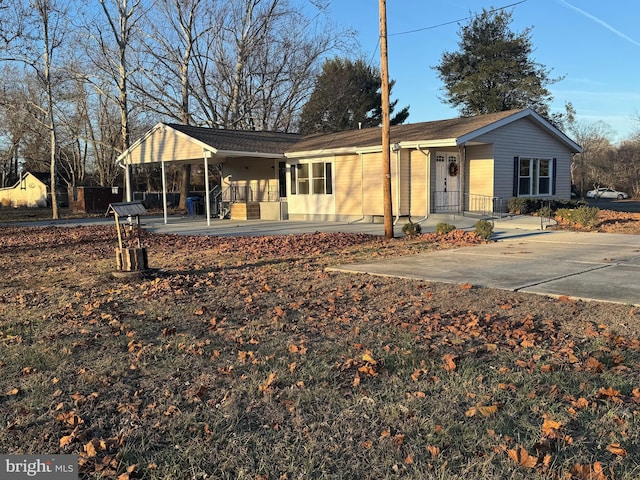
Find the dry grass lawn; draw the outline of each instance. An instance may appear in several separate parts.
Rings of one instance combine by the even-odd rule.
[[[74,453],[80,456],[82,478],[207,479],[391,478],[468,479],[635,479],[640,478],[640,314],[629,306],[558,299],[480,288],[325,272],[326,265],[454,247],[478,241],[470,234],[458,233],[388,241],[367,235],[328,234],[251,238],[144,236],[153,273],[133,278],[113,278],[115,231],[113,227],[40,228],[0,226],[0,451],[7,453]],[[639,219],[604,213],[600,228],[638,233]]]

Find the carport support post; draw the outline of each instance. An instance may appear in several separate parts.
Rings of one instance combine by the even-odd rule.
[[[210,199],[209,182],[208,159],[210,157],[211,153],[207,151],[203,150],[204,164],[204,169],[205,191],[205,197],[206,207],[205,205],[207,221],[207,226],[210,226]]]
[[[162,186],[163,209],[164,219],[164,224],[168,224],[167,205],[167,195],[166,190],[167,192],[166,185],[165,163],[162,159],[161,164]]]

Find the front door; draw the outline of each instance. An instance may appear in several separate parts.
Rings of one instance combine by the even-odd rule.
[[[460,155],[457,153],[443,152],[436,152],[436,171],[434,201],[434,208],[436,213],[451,212],[456,212],[460,211],[460,183],[459,179],[460,165]]]

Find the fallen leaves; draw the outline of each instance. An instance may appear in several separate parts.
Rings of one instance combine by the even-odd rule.
[[[518,447],[517,449],[512,449],[507,451],[508,456],[519,466],[524,468],[531,469],[535,467],[538,462],[537,457],[530,455],[528,451],[522,447]]]
[[[258,390],[265,393],[270,392],[276,380],[277,376],[276,372],[271,372],[268,377],[265,383],[259,385]]]
[[[487,418],[495,414],[499,410],[499,405],[479,405],[477,406],[473,406],[466,411],[465,414],[466,417],[473,417],[477,414],[479,414],[483,417]]]
[[[454,371],[455,370],[457,366],[455,362],[455,361],[458,357],[457,355],[451,354],[445,354],[442,358],[443,364],[442,362],[442,367],[445,371],[450,372]]]
[[[219,442],[220,456],[232,451],[224,429],[238,425],[251,443],[251,434],[278,431],[270,440],[286,451],[282,438],[292,443],[322,439],[327,461],[349,455],[349,444],[383,466],[382,449],[399,476],[411,477],[415,470],[442,468],[435,476],[450,476],[462,451],[476,453],[481,463],[496,452],[495,469],[525,469],[520,475],[573,479],[610,475],[607,465],[572,465],[566,458],[588,458],[623,466],[632,459],[640,399],[640,385],[635,384],[639,346],[630,338],[619,338],[586,313],[590,309],[579,301],[537,299],[531,303],[523,295],[497,294],[470,284],[460,287],[324,273],[322,265],[351,257],[346,251],[331,252],[333,257],[320,258],[324,240],[356,247],[359,241],[311,235],[300,239],[166,239],[170,254],[159,241],[156,262],[169,258],[157,278],[133,282],[112,282],[85,273],[86,284],[59,304],[45,291],[0,293],[0,309],[9,304],[32,306],[54,305],[60,312],[45,320],[50,329],[41,338],[42,346],[64,354],[65,371],[31,356],[21,364],[3,355],[4,395],[1,399],[18,418],[10,435],[33,435],[32,382],[43,379],[44,411],[50,440],[66,453],[78,453],[85,471],[106,478],[168,477],[160,458],[142,456],[131,438],[126,446],[92,436],[111,436],[109,424],[126,431],[149,429],[151,438],[170,439],[167,458],[176,458],[202,440]],[[384,243],[374,239],[365,245],[380,259],[405,248],[399,242]],[[1,344],[28,350],[35,340],[25,334],[19,342],[2,325]],[[516,435],[502,423],[520,412],[534,424]],[[129,463],[140,462],[142,471],[129,469],[119,451],[130,453]],[[174,442],[175,428],[185,429],[190,440]],[[573,333],[559,323],[574,320],[582,330]],[[282,462],[275,460],[268,478],[278,478]],[[221,473],[205,457],[194,457],[215,474]],[[634,322],[626,306],[620,321]],[[49,374],[60,380],[56,387],[46,380]],[[588,450],[584,457],[572,457],[578,449]],[[467,432],[478,442],[469,447]],[[180,269],[170,263],[180,258]]]

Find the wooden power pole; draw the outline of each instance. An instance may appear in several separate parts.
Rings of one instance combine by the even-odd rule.
[[[379,0],[380,34],[380,62],[381,66],[382,128],[382,149],[383,171],[383,199],[384,225],[385,237],[389,239],[394,237],[392,218],[391,179],[391,167],[390,136],[389,132],[390,128],[389,80],[388,67],[387,38],[386,0]]]

